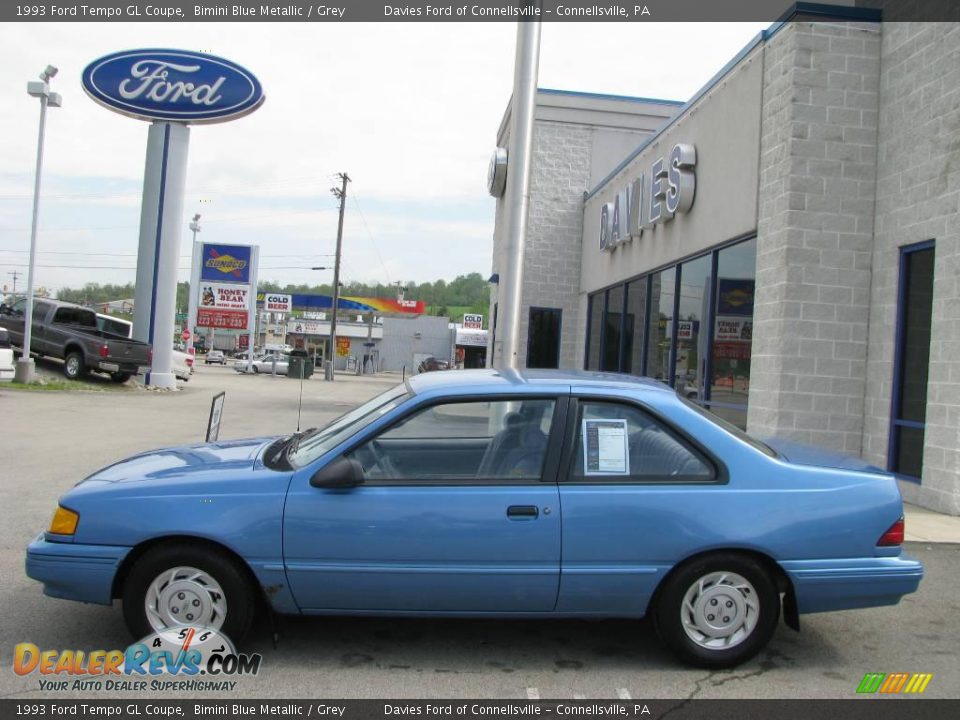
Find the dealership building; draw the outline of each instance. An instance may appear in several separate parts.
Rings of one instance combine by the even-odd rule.
[[[529,210],[522,293],[520,358],[530,367],[582,368],[656,377],[757,436],[782,436],[853,454],[898,474],[905,500],[943,512],[960,515],[960,25],[952,23],[885,23],[874,9],[817,7],[816,17],[798,13],[758,35],[686,103],[547,90],[537,93]],[[507,217],[503,198],[498,196],[491,283],[491,345],[487,357],[499,358],[497,277],[505,277]],[[509,106],[498,131],[498,147],[509,147]]]

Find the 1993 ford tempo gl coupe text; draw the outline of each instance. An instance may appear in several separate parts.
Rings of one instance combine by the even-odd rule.
[[[250,626],[257,599],[266,593],[274,612],[292,614],[355,614],[514,617],[652,617],[663,641],[685,662],[713,668],[735,666],[756,654],[770,640],[782,611],[786,623],[798,630],[798,614],[893,604],[919,587],[923,566],[903,553],[902,501],[894,478],[858,460],[783,442],[759,443],[653,380],[585,373],[493,371],[458,371],[418,375],[323,427],[286,437],[179,447],[139,455],[96,472],[62,497],[50,528],[28,546],[26,570],[53,597],[105,604],[121,597],[125,620],[135,636],[183,625],[214,627],[238,642]]]

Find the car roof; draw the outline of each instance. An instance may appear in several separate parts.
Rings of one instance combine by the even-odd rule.
[[[424,373],[410,377],[406,383],[413,393],[436,392],[448,392],[452,394],[471,392],[510,392],[522,389],[555,389],[559,386],[574,389],[601,388],[612,388],[624,391],[646,391],[673,394],[674,390],[661,382],[650,378],[619,374],[571,370],[489,369],[452,370]]]

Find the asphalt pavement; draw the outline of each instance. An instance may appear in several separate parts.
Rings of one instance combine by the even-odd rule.
[[[933,672],[925,697],[960,696],[960,622],[960,544],[913,542],[905,550],[924,562],[927,573],[919,591],[893,607],[802,616],[800,634],[781,626],[766,651],[736,670],[711,672],[681,666],[661,647],[647,621],[531,621],[346,618],[285,618],[280,621],[278,646],[273,645],[270,624],[261,617],[243,649],[264,655],[259,676],[240,679],[234,692],[218,697],[407,698],[582,698],[593,699],[720,698],[850,698],[866,672]],[[226,391],[221,439],[290,433],[296,428],[300,383],[289,378],[237,374],[228,368],[199,366],[193,379],[177,392],[146,390],[130,385],[119,388],[95,381],[83,392],[25,391],[0,387],[0,454],[6,467],[0,478],[0,503],[5,511],[0,533],[0,697],[28,698],[53,697],[39,690],[37,675],[19,677],[11,670],[15,643],[31,642],[45,649],[108,649],[125,647],[130,642],[117,604],[112,608],[54,600],[43,596],[40,585],[24,576],[24,546],[48,523],[59,495],[88,473],[138,451],[203,439],[213,395]],[[400,381],[399,376],[360,377],[341,376],[332,384],[317,378],[303,382],[300,427],[319,425]],[[85,692],[83,697],[163,697],[163,693]],[[57,693],[56,698],[78,697],[79,693]]]

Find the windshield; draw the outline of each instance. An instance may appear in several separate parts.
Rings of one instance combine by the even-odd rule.
[[[769,446],[761,441],[754,438],[735,425],[711,412],[702,406],[678,394],[679,399],[685,404],[724,430],[763,453],[774,458],[779,457],[778,453]]]
[[[407,400],[410,396],[405,384],[400,384],[336,419],[328,425],[313,434],[304,436],[296,451],[289,455],[288,459],[293,468],[301,468],[311,463],[352,435],[360,431]]]

